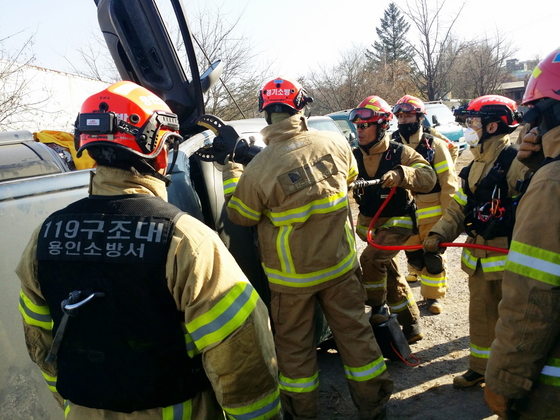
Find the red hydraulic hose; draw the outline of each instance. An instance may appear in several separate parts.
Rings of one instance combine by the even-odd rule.
[[[384,209],[395,192],[397,187],[393,187],[388,195],[374,216],[368,228],[367,235],[367,242],[373,247],[379,249],[396,251],[405,250],[415,250],[422,249],[422,245],[408,245],[396,246],[380,245],[373,242],[372,233],[373,228],[382,211]],[[506,254],[510,251],[508,249],[477,244],[455,243],[442,242],[439,246],[443,248],[448,247],[464,247],[480,249],[502,253]]]

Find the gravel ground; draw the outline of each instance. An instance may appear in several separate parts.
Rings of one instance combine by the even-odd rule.
[[[454,389],[452,385],[453,377],[467,370],[468,365],[469,343],[468,308],[469,294],[467,276],[460,268],[461,247],[453,247],[446,250],[448,268],[449,288],[446,298],[441,301],[444,307],[442,314],[434,315],[429,312],[421,295],[419,282],[410,284],[420,309],[424,338],[411,346],[412,353],[420,360],[417,366],[410,366],[401,361],[386,361],[391,376],[395,384],[394,392],[387,406],[387,419],[404,419],[441,420],[445,419],[464,420],[497,419],[483,402],[483,385],[463,390]],[[320,419],[331,420],[358,420],[359,416],[348,391],[340,358],[335,349],[325,347],[319,351],[320,383]],[[473,159],[472,154],[467,150],[458,160],[456,170],[458,171]],[[403,251],[399,254],[401,273],[407,275],[406,260]],[[359,254],[365,246],[365,242],[357,240]],[[462,234],[455,242],[464,242],[466,235]]]

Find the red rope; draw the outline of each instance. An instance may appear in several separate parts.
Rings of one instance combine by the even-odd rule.
[[[374,216],[368,228],[367,235],[367,242],[373,247],[378,249],[395,251],[406,250],[415,250],[422,249],[422,245],[404,245],[398,246],[380,245],[373,242],[372,232],[375,224],[381,213],[388,203],[389,201],[396,191],[397,187],[393,187],[388,195]],[[463,247],[487,250],[507,254],[509,249],[477,244],[455,243],[442,242],[439,246],[443,248],[448,247]]]

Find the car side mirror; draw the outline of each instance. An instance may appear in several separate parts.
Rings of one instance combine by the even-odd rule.
[[[355,133],[351,132],[350,131],[348,138],[349,143],[352,144],[355,142],[356,138],[356,137]]]
[[[434,126],[436,126],[440,125],[440,124],[436,115],[433,115],[432,118],[432,122]]]

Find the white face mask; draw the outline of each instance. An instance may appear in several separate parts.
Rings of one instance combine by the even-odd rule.
[[[471,146],[469,147],[476,147],[480,141],[480,137],[479,133],[481,129],[476,130],[472,128],[469,127],[464,130],[464,134],[465,142]]]

